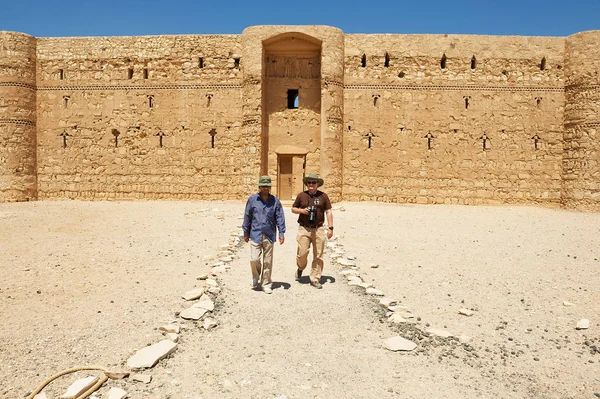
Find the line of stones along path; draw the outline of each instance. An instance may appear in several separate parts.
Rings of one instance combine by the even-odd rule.
[[[300,282],[294,281],[297,224],[295,215],[286,207],[287,234],[284,245],[275,245],[272,295],[252,290],[249,260],[249,244],[240,245],[229,270],[220,274],[218,278],[222,291],[216,298],[217,307],[211,316],[218,321],[218,327],[207,331],[202,328],[202,322],[180,321],[185,326],[177,350],[171,358],[162,361],[150,372],[154,377],[152,385],[127,385],[131,397],[176,398],[385,398],[391,397],[420,398],[446,391],[446,398],[465,397],[470,388],[461,385],[432,360],[413,354],[387,351],[383,346],[383,341],[396,334],[379,318],[377,300],[365,295],[363,288],[349,286],[345,277],[339,273],[342,269],[326,257],[323,289],[319,290],[310,286],[306,271]],[[368,248],[345,248],[364,262],[368,262]],[[190,287],[182,287],[182,293],[194,287],[192,281]]]

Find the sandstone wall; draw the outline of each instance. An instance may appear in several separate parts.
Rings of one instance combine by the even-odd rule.
[[[561,169],[564,99],[564,63],[563,56],[564,38],[464,36],[463,35],[346,35],[344,173],[343,195],[345,199],[429,203],[508,203],[517,202],[559,204],[561,197]]]
[[[36,96],[35,92],[36,76],[36,38],[24,34],[0,31],[0,201],[23,201],[36,199]]]
[[[239,198],[243,192],[242,178],[241,115],[241,52],[239,36],[189,36],[39,39],[37,68],[38,154],[39,198],[91,198],[96,199],[131,198],[157,199],[220,198]]]
[[[566,39],[565,60],[566,91],[565,123],[565,148],[563,162],[563,199],[566,206],[572,208],[600,210],[600,45],[600,31],[581,32]]]

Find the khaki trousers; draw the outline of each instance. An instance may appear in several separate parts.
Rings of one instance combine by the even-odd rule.
[[[313,257],[310,274],[310,278],[311,282],[319,282],[322,275],[324,265],[323,258],[325,239],[323,227],[311,228],[300,226],[298,228],[297,241],[298,245],[297,254],[297,265],[298,269],[303,270],[306,268],[308,261],[308,255],[311,244],[313,248]]]
[[[273,256],[273,243],[269,241],[267,237],[263,234],[261,243],[250,242],[251,261],[250,261],[253,280],[253,285],[255,286],[259,284],[264,287],[266,286],[270,287],[272,281],[271,277]],[[262,257],[262,263],[260,262]]]

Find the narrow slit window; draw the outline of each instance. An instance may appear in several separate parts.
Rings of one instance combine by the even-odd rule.
[[[367,61],[366,54],[363,54],[361,58],[361,67],[365,68],[366,67]]]
[[[64,71],[63,69],[59,69],[58,72],[58,74],[59,80],[63,80],[64,78]]]
[[[547,58],[543,57],[540,63],[540,70],[543,71],[545,70],[546,66],[546,59]]]
[[[476,69],[476,64],[477,64],[475,56],[472,56],[471,63],[471,68],[472,70]]]
[[[446,55],[444,53],[440,61],[440,65],[441,69],[446,69],[447,59]]]
[[[384,58],[384,67],[389,67],[390,63],[390,57],[388,53],[386,51]]]
[[[63,99],[63,108],[67,108],[69,104],[70,98],[69,96],[64,96]]]
[[[200,69],[204,68],[204,61],[203,57],[199,57],[198,62],[198,66]]]
[[[132,79],[133,77],[133,72],[134,72],[133,68],[128,68],[128,79]]]
[[[149,77],[149,73],[148,68],[144,68],[143,73],[143,75],[144,79],[148,79]]]
[[[287,93],[287,108],[290,109],[298,109],[299,105],[299,90],[297,89],[289,89]]]
[[[149,108],[153,108],[154,105],[153,96],[148,96],[148,104]]]

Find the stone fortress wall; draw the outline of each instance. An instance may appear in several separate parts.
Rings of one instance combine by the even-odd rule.
[[[240,35],[194,35],[141,37],[37,38],[18,33],[0,31],[0,202],[42,199],[240,199],[254,191],[258,174],[269,173],[274,179],[273,192],[288,200],[302,188],[302,175],[315,171],[322,175],[332,200],[363,200],[406,203],[451,203],[462,204],[529,203],[600,211],[600,159],[598,131],[600,127],[600,31],[583,32],[566,38],[457,35],[346,35],[337,28],[321,26],[258,26],[248,28]]]

